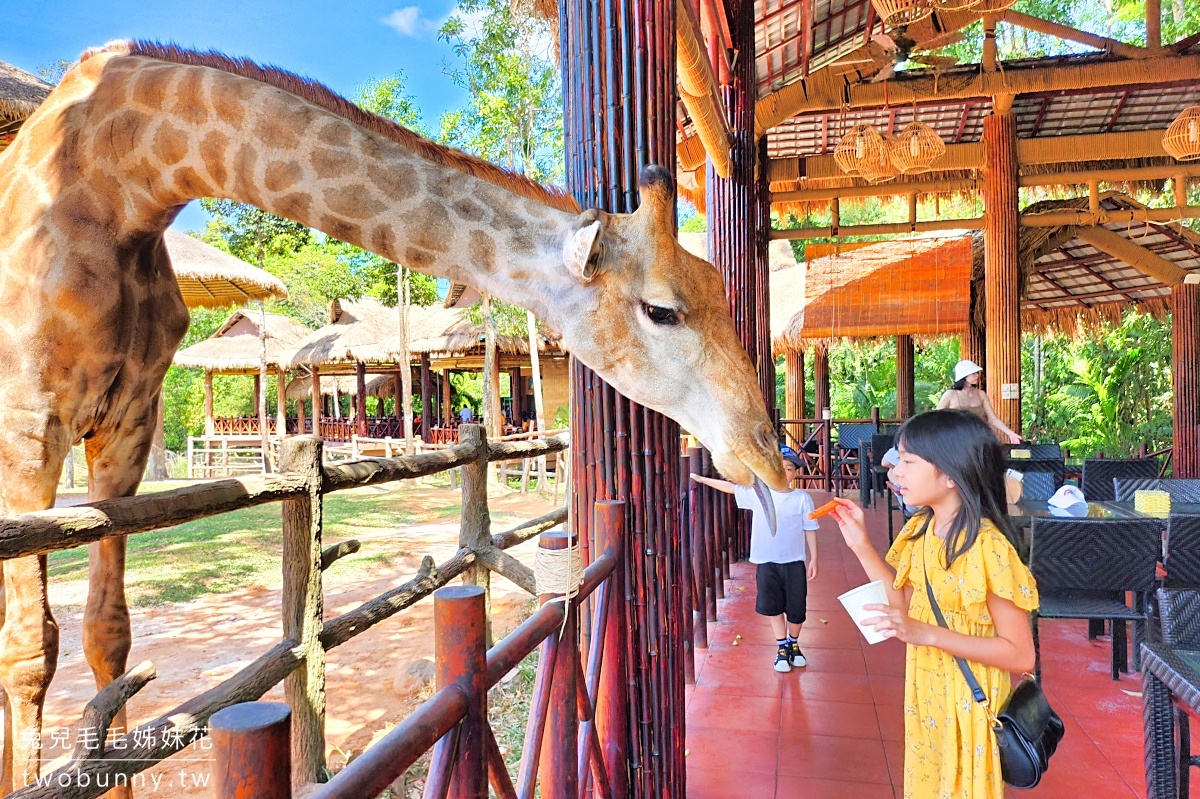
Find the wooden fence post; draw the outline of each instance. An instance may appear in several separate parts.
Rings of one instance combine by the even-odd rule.
[[[469,424],[460,426],[460,443],[466,445],[479,445],[479,452],[475,461],[462,465],[462,507],[459,545],[477,552],[491,546],[490,517],[487,494],[488,442],[482,425]],[[491,614],[490,570],[481,562],[477,561],[463,573],[463,584],[481,586],[484,590],[484,609],[487,646],[492,645]]]
[[[281,703],[248,702],[230,706],[212,715],[208,724],[213,745],[212,799],[291,799],[292,795],[289,773],[289,708]]]
[[[440,690],[455,683],[467,694],[469,701],[466,717],[460,723],[456,751],[450,746],[455,733],[448,733],[438,745],[453,761],[453,776],[449,784],[448,799],[484,799],[488,796],[487,763],[484,754],[484,744],[487,727],[487,695],[486,638],[489,625],[485,614],[486,590],[479,586],[450,586],[434,592],[436,688]],[[436,762],[431,762],[430,775],[440,772]]]
[[[680,478],[677,510],[679,514],[680,535],[679,540],[682,551],[680,580],[682,587],[682,652],[685,684],[695,684],[694,619],[694,582],[692,570],[692,536],[690,507],[691,483],[689,472],[690,459],[686,453],[680,457]]]
[[[304,475],[307,494],[283,501],[283,569],[282,610],[283,638],[294,640],[304,653],[304,663],[284,679],[285,695],[292,712],[292,780],[297,786],[318,781],[325,769],[325,653],[319,638],[323,624],[323,596],[321,564],[322,546],[322,466],[323,442],[315,436],[294,436],[281,441],[280,472]]]
[[[579,721],[577,701],[578,648],[578,600],[574,599],[567,602],[566,620],[558,632],[559,640],[551,680],[551,693],[544,734],[540,752],[541,796],[545,799],[578,799],[578,773],[577,766]],[[572,532],[552,531],[540,534],[538,545],[541,550],[561,550],[578,545],[578,539]],[[542,605],[562,594],[539,594]]]
[[[625,559],[630,557],[626,526],[625,502],[602,500],[594,503],[594,518],[597,552],[603,552],[612,542],[620,542],[621,557],[609,579],[611,585],[600,590],[608,590],[607,616],[602,665],[595,703],[595,726],[604,758],[603,768],[607,771],[613,799],[627,799],[629,795],[629,697],[626,659],[627,655],[627,627],[625,593]]]

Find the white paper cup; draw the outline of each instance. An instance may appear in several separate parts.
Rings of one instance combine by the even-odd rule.
[[[863,605],[874,604],[888,604],[886,589],[884,581],[874,581],[853,589],[839,596],[839,600],[843,605],[870,645],[886,640],[885,636],[870,626],[866,626],[862,623],[864,619],[877,617],[881,614],[877,611],[868,611],[863,609]]]

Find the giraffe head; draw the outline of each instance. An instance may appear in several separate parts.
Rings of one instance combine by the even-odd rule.
[[[666,170],[651,166],[643,171],[640,182],[641,205],[634,214],[615,215],[589,210],[579,216],[577,231],[564,244],[563,261],[575,280],[586,289],[584,302],[566,313],[561,332],[570,351],[631,399],[675,419],[711,451],[715,465],[726,478],[744,485],[762,485],[755,477],[778,490],[786,486],[777,440],[761,395],[755,370],[736,334],[728,308],[722,277],[710,263],[687,252],[676,240],[674,218],[674,186]]]

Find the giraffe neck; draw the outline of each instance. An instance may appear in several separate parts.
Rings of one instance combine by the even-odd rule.
[[[86,103],[60,103],[63,117],[79,128],[79,162],[70,167],[95,173],[96,182],[116,182],[124,196],[124,218],[105,221],[128,236],[163,229],[187,201],[206,196],[236,200],[298,222],[419,271],[459,281],[525,306],[552,325],[567,300],[572,281],[562,264],[562,248],[578,217],[440,162],[277,87],[217,69],[166,62],[136,56],[104,55],[88,59],[80,68]],[[109,211],[117,203],[101,202]]]

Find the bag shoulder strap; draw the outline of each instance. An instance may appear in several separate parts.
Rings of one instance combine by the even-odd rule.
[[[971,671],[964,658],[955,655],[954,659],[965,679],[972,693],[974,700],[979,703],[986,704],[988,699]],[[939,605],[935,597],[929,578],[927,566],[924,555],[927,550],[923,548],[922,553],[922,562],[924,573],[926,591],[930,606],[939,625],[944,628],[949,629]],[[928,530],[932,516],[926,519],[922,531],[922,536],[928,534]]]

